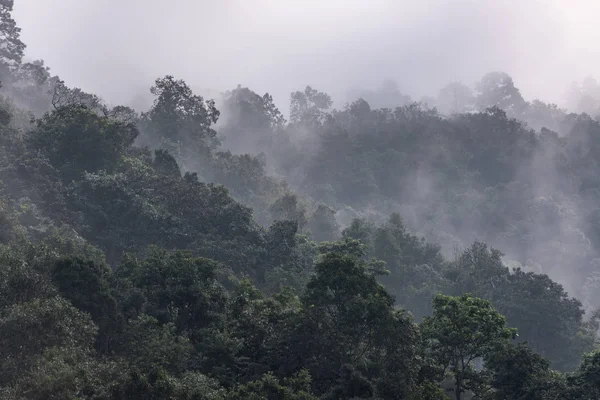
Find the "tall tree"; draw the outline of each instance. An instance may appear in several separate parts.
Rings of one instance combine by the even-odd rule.
[[[362,374],[379,392],[386,394],[385,398],[401,398],[413,390],[419,365],[416,356],[417,330],[410,317],[402,310],[394,309],[394,300],[377,281],[368,264],[352,255],[337,253],[329,253],[322,256],[315,268],[315,274],[307,285],[302,301],[305,312],[305,319],[300,325],[291,345],[291,353],[302,360],[314,378],[316,391],[321,393],[334,384],[353,384]]]
[[[111,292],[110,283],[112,272],[108,266],[79,258],[68,257],[57,261],[52,272],[52,277],[61,295],[70,301],[74,306],[90,315],[93,321],[98,327],[98,336],[96,342],[96,347],[99,352],[106,354],[110,352],[112,344],[123,323],[123,318],[118,307],[116,300]]]
[[[148,259],[141,261],[129,256],[119,269],[118,274],[135,288],[140,289],[146,298],[148,313],[162,323],[174,323],[179,332],[187,332],[192,339],[198,339],[201,335],[200,330],[219,320],[221,311],[224,307],[226,299],[226,294],[217,280],[217,275],[219,264],[210,260],[193,257],[191,253],[182,251],[170,252],[156,248],[150,248]]]
[[[190,87],[182,80],[178,80],[169,75],[161,79],[157,79],[150,91],[156,97],[152,107],[148,112],[142,114],[142,131],[150,137],[143,137],[142,142],[153,147],[161,147],[188,161],[190,157],[207,156],[219,143],[212,125],[216,123],[220,114],[215,105],[214,100],[204,100],[200,95],[195,95]]]
[[[433,303],[434,311],[432,316],[426,317],[421,325],[423,335],[429,344],[433,356],[441,366],[450,370],[454,380],[455,399],[460,400],[466,390],[479,386],[482,374],[475,368],[474,361],[481,358],[485,360],[507,342],[516,337],[516,330],[507,328],[505,318],[496,311],[488,301],[466,294],[459,297],[440,295],[436,296]]]
[[[514,84],[513,80],[507,73],[501,72],[492,72],[487,74],[477,83],[476,88],[478,95],[476,99],[476,103],[479,109],[482,110],[496,106],[514,115],[518,115],[523,112],[527,104],[523,98],[519,90]]]
[[[600,351],[597,350],[584,356],[579,367],[572,375],[568,377],[568,383],[572,398],[580,400],[590,400],[600,398]]]
[[[4,385],[8,381],[21,375],[33,365],[36,359],[49,349],[56,347],[69,348],[74,351],[78,349],[88,351],[92,347],[97,331],[89,315],[78,310],[68,301],[58,296],[42,299],[37,299],[20,304],[16,304],[3,310],[0,320],[0,345],[2,349],[0,384]]]
[[[517,345],[509,344],[504,345],[486,359],[486,367],[491,373],[491,386],[495,389],[494,398],[504,400],[559,400],[565,398],[565,382],[561,375],[551,370],[549,361],[536,353],[523,342]]]
[[[6,67],[13,68],[17,66],[21,63],[26,45],[20,40],[20,33],[21,29],[17,26],[11,14],[14,4],[14,0],[0,0],[0,62]]]
[[[220,138],[224,137],[223,142],[225,147],[229,149],[234,153],[244,153],[257,154],[270,151],[276,136],[283,128],[285,119],[274,103],[271,95],[267,93],[262,96],[247,88],[239,86],[232,91],[225,93],[225,99],[223,105],[224,117],[223,125],[218,128]]]
[[[320,126],[323,122],[326,115],[326,111],[331,107],[333,103],[330,96],[324,92],[320,92],[308,85],[303,91],[296,91],[291,94],[290,111],[290,122],[295,124],[300,122],[310,128],[314,128]]]
[[[126,151],[133,143],[139,133],[134,124],[124,123],[97,114],[85,105],[72,104],[60,107],[37,121],[36,127],[30,134],[28,139],[32,148],[47,156],[51,164],[60,171],[65,181],[69,182],[73,179],[78,178],[85,172],[95,172],[99,170],[111,171]]]

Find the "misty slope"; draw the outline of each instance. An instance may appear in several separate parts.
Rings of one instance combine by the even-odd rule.
[[[282,177],[304,196],[326,204],[335,210],[338,221],[346,227],[356,215],[379,222],[392,212],[400,212],[412,229],[443,245],[447,255],[477,239],[490,243],[507,254],[508,259],[535,271],[543,271],[567,286],[569,292],[583,299],[589,309],[599,306],[594,290],[597,271],[599,242],[597,230],[599,172],[598,168],[600,124],[586,114],[571,114],[540,101],[526,102],[507,74],[490,73],[476,85],[476,92],[457,82],[441,90],[436,102],[443,113],[417,104],[375,110],[363,99],[349,103],[343,110],[330,110],[331,102],[322,100],[328,96],[311,88],[291,95],[291,122],[284,128],[273,129],[242,122],[266,117],[264,111],[255,109],[253,118],[247,117],[251,94],[247,94],[246,104],[239,100],[242,89],[233,92],[223,104],[223,123],[218,132],[225,137],[224,145],[265,153],[272,171]],[[394,96],[382,89],[381,102],[395,99],[400,104],[405,100],[398,90]]]
[[[7,126],[4,178],[8,215],[22,222],[6,236],[16,238],[24,228],[26,238],[38,240],[53,232],[53,226],[71,229],[102,250],[109,263],[117,265],[126,251],[144,255],[148,245],[191,250],[193,254],[219,261],[235,276],[249,276],[262,290],[273,291],[286,284],[301,290],[309,278],[318,247],[306,235],[320,242],[344,238],[345,243],[324,249],[349,251],[358,239],[364,247],[358,254],[384,261],[387,275],[380,279],[400,304],[420,318],[431,313],[431,300],[437,292],[452,294],[470,292],[494,301],[535,350],[550,358],[558,369],[572,369],[589,339],[577,333],[585,329],[582,305],[544,275],[512,272],[499,261],[500,254],[478,243],[464,251],[462,256],[450,262],[442,256],[439,247],[409,234],[401,215],[383,216],[396,210],[392,198],[420,204],[405,214],[416,219],[435,208],[442,217],[429,217],[429,225],[457,223],[453,235],[463,228],[460,211],[448,204],[469,205],[453,196],[462,191],[481,189],[490,196],[485,206],[495,205],[477,222],[498,223],[502,230],[504,208],[491,202],[489,182],[507,182],[530,157],[537,138],[498,109],[459,116],[454,120],[443,119],[433,111],[413,106],[392,110],[372,110],[361,100],[344,111],[325,112],[331,103],[327,95],[311,89],[295,93],[292,121],[286,126],[268,96],[258,96],[240,87],[230,94],[242,108],[243,123],[235,126],[231,117],[223,129],[233,135],[252,125],[262,134],[265,149],[286,149],[282,170],[294,174],[303,159],[308,165],[298,188],[308,196],[300,198],[267,173],[265,159],[222,151],[218,133],[212,127],[220,114],[214,103],[193,94],[184,82],[168,77],[157,80],[151,91],[157,98],[149,111],[140,115],[125,107],[107,108],[92,96],[61,86],[53,93],[55,110],[40,117],[32,128],[22,133]],[[450,146],[472,146],[471,151],[488,155],[505,142],[491,143],[475,136],[464,142],[464,126],[483,136],[491,126],[514,141],[508,151],[516,159],[461,159],[461,150],[446,153],[457,159],[439,159],[440,150],[428,145],[432,142]],[[342,233],[333,209],[323,203],[336,207],[377,209],[374,220],[354,219]],[[367,171],[372,144],[388,153],[399,145],[406,153],[397,152],[397,168],[382,163],[378,170]],[[205,179],[225,184],[239,201],[253,206],[255,211],[235,201],[223,187],[202,183]],[[434,195],[439,181],[451,185],[440,199]],[[565,310],[550,321],[540,308]],[[412,190],[419,179],[427,181],[426,192]],[[341,148],[356,151],[343,161],[331,155],[345,156]],[[317,144],[321,147],[311,153],[293,152]],[[415,164],[421,177],[401,163]],[[444,143],[436,133],[445,128]],[[381,138],[363,132],[381,131]],[[481,168],[476,175],[468,161]],[[448,231],[434,231],[443,240]],[[199,171],[182,173],[178,161],[184,168]],[[254,218],[271,225],[264,229]],[[315,143],[314,131],[323,136]],[[474,267],[475,277],[465,272]],[[153,152],[139,145],[157,148]],[[492,150],[476,148],[482,144]],[[529,315],[523,310],[537,310]],[[541,326],[545,334],[536,333]]]
[[[124,106],[108,106],[96,96],[66,85],[40,62],[22,63],[23,46],[10,15],[12,2],[0,3],[0,30],[9,36],[0,64],[0,297],[0,399],[298,399],[436,399],[444,397],[446,377],[458,399],[466,392],[503,399],[527,398],[588,400],[597,397],[599,312],[584,317],[586,307],[573,296],[574,292],[595,308],[598,188],[598,122],[585,115],[562,115],[553,106],[525,102],[504,73],[484,77],[477,96],[466,96],[459,113],[449,117],[417,104],[375,110],[363,99],[333,111],[331,97],[310,87],[291,94],[290,121],[286,122],[268,94],[261,96],[240,85],[217,102],[196,95],[185,82],[166,75],[149,88],[155,102],[143,113]],[[476,238],[507,249],[515,260],[540,264],[535,272],[506,266],[499,252]],[[560,133],[531,130],[506,114],[525,120],[554,121]],[[388,85],[380,105],[408,99]],[[453,258],[445,257],[442,246],[467,243]],[[565,278],[570,293],[544,273]]]

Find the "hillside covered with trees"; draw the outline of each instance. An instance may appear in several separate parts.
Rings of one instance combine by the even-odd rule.
[[[287,400],[414,399],[592,400],[600,398],[600,310],[600,198],[600,98],[591,79],[572,89],[573,113],[538,100],[525,101],[507,73],[489,73],[473,88],[452,82],[427,103],[415,102],[389,81],[380,90],[360,93],[342,109],[333,109],[331,96],[309,86],[291,94],[289,119],[284,117],[269,94],[260,95],[241,85],[213,100],[204,98],[183,81],[168,75],[149,84],[153,103],[147,111],[109,105],[95,95],[67,85],[40,61],[24,62],[19,30],[11,16],[12,1],[0,2],[0,249],[0,399],[92,399]]]

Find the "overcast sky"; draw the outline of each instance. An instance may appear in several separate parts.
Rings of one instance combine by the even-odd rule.
[[[600,76],[600,0],[230,0],[16,0],[14,13],[30,59],[42,59],[69,84],[96,93],[111,103],[128,103],[140,93],[145,93],[155,78],[169,73],[184,79],[195,88],[230,89],[239,83],[261,93],[271,92],[282,109],[287,107],[289,92],[309,84],[339,98],[351,87],[376,87],[387,77],[396,80],[403,91],[417,98],[423,95],[434,95],[443,84],[456,79],[471,84],[488,71],[501,70],[510,73],[526,98],[540,97],[545,100],[559,101],[568,83],[591,75]]]

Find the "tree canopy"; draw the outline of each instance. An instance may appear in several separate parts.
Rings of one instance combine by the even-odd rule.
[[[0,1],[0,201],[0,399],[142,399],[259,400],[446,399],[592,400],[600,396],[598,333],[600,326],[600,208],[600,122],[594,118],[600,100],[597,82],[589,78],[571,94],[584,113],[571,113],[540,100],[527,101],[508,73],[487,73],[473,89],[455,81],[442,89],[437,98],[415,104],[393,80],[374,91],[367,90],[339,109],[329,94],[311,86],[291,93],[289,123],[269,93],[262,95],[240,85],[216,99],[207,99],[171,74],[156,80],[150,90],[154,101],[148,110],[136,110],[126,105],[107,105],[100,97],[68,85],[40,61],[24,62],[19,30],[11,16],[13,1]]]

